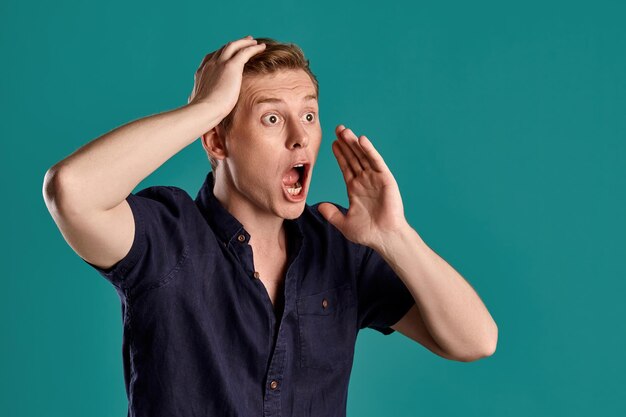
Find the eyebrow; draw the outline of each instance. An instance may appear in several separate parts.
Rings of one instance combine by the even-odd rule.
[[[261,97],[253,103],[253,107],[259,104],[266,103],[284,103],[284,100],[280,99],[281,98],[269,97]],[[311,94],[304,96],[302,102],[313,100],[317,100],[317,95],[315,94]]]

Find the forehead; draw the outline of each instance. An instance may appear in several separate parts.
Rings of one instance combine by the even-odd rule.
[[[303,99],[308,99],[313,102],[317,97],[314,84],[308,74],[303,70],[282,70],[269,74],[248,75],[243,78],[241,91],[243,101],[248,109],[261,104],[258,102],[273,102],[278,101],[276,99],[288,102],[300,103]]]

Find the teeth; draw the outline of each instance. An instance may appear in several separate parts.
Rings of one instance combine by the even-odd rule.
[[[288,193],[291,195],[297,195],[301,192],[302,188],[303,187],[300,187],[296,188],[287,188]]]
[[[302,186],[299,181],[295,183],[293,187],[287,187],[287,190],[290,195],[297,195],[301,192],[302,188]]]
[[[297,167],[303,167],[303,164],[297,164],[293,166],[294,168]]]

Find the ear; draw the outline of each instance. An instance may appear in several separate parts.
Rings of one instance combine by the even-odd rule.
[[[218,124],[213,128],[202,135],[202,144],[206,152],[210,155],[216,160],[220,160],[224,159],[227,155],[225,143],[225,134],[224,130],[222,126]]]

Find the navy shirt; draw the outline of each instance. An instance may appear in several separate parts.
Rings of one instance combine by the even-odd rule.
[[[248,243],[250,236],[239,221],[226,210],[213,194],[214,175],[210,170],[194,201],[182,188],[171,186],[151,186],[127,197],[136,224],[133,244],[128,254],[111,268],[102,269],[84,260],[114,286],[121,300],[124,330],[122,352],[129,417],[255,416],[329,417],[346,415],[347,393],[358,330],[368,327],[387,335],[394,331],[390,326],[398,322],[415,302],[404,284],[377,252],[348,240],[317,211],[318,205],[306,205],[300,218],[285,221],[287,245],[287,265],[282,302],[273,307],[265,286],[255,275],[252,247]],[[344,214],[347,208],[337,205]]]

